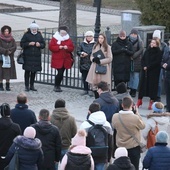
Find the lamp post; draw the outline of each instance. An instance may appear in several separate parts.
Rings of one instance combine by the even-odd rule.
[[[95,30],[94,28],[95,34],[95,39],[97,39],[99,34],[101,30],[100,29],[101,26],[100,21],[100,14],[101,4],[101,0],[98,0],[96,1],[97,5],[97,11],[95,25]]]

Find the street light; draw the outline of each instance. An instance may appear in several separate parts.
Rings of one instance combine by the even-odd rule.
[[[101,30],[100,29],[101,26],[100,21],[100,14],[101,4],[101,0],[98,0],[96,1],[97,5],[97,11],[95,25],[95,30],[94,28],[95,34],[95,39],[97,39],[99,34]]]

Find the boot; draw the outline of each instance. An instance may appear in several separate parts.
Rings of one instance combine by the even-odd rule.
[[[99,98],[99,94],[98,94],[97,90],[92,91],[94,92],[95,99]]]
[[[140,105],[142,105],[142,99],[138,99],[136,106],[139,108]]]
[[[152,108],[153,100],[150,100],[148,108],[148,110],[152,110]]]
[[[6,82],[6,91],[11,91],[10,87],[10,83],[8,82]]]
[[[25,91],[29,92],[28,91],[30,90],[29,87],[30,86],[25,86]]]
[[[136,89],[132,89],[132,94],[131,95],[132,97],[136,97]]]
[[[61,87],[59,86],[55,86],[54,89],[55,92],[62,92]]]
[[[30,85],[30,90],[35,91],[37,91],[37,89],[35,89],[33,85],[31,87]]]
[[[0,91],[4,91],[3,84],[4,83],[0,83]]]

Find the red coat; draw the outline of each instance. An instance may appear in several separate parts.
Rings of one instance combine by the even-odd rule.
[[[59,69],[63,67],[66,69],[70,69],[72,66],[73,61],[71,55],[72,57],[71,53],[74,49],[74,46],[72,41],[70,40],[72,39],[64,40],[66,41],[61,41],[61,43],[62,44],[57,44],[58,40],[53,37],[50,42],[49,44],[49,48],[52,53],[51,67],[57,69]],[[62,46],[66,45],[69,48],[65,50],[66,49],[59,49],[59,46],[61,45]]]

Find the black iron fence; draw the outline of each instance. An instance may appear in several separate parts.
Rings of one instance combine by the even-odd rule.
[[[43,34],[46,43],[46,47],[42,52],[42,71],[37,73],[36,80],[37,83],[49,84],[53,85],[54,83],[56,73],[57,75],[57,70],[51,68],[51,53],[48,48],[48,45],[54,33],[53,31],[51,32],[44,31]],[[79,70],[79,58],[76,54],[76,50],[74,52],[74,57],[75,61],[73,67],[70,69],[65,71],[63,80],[61,85],[67,87],[82,89],[83,87],[82,81],[81,74]],[[84,39],[84,35],[81,36],[73,37],[70,38],[72,39],[75,46],[75,49],[77,49],[77,48]],[[111,39],[109,40],[112,43],[116,35],[111,35]]]

